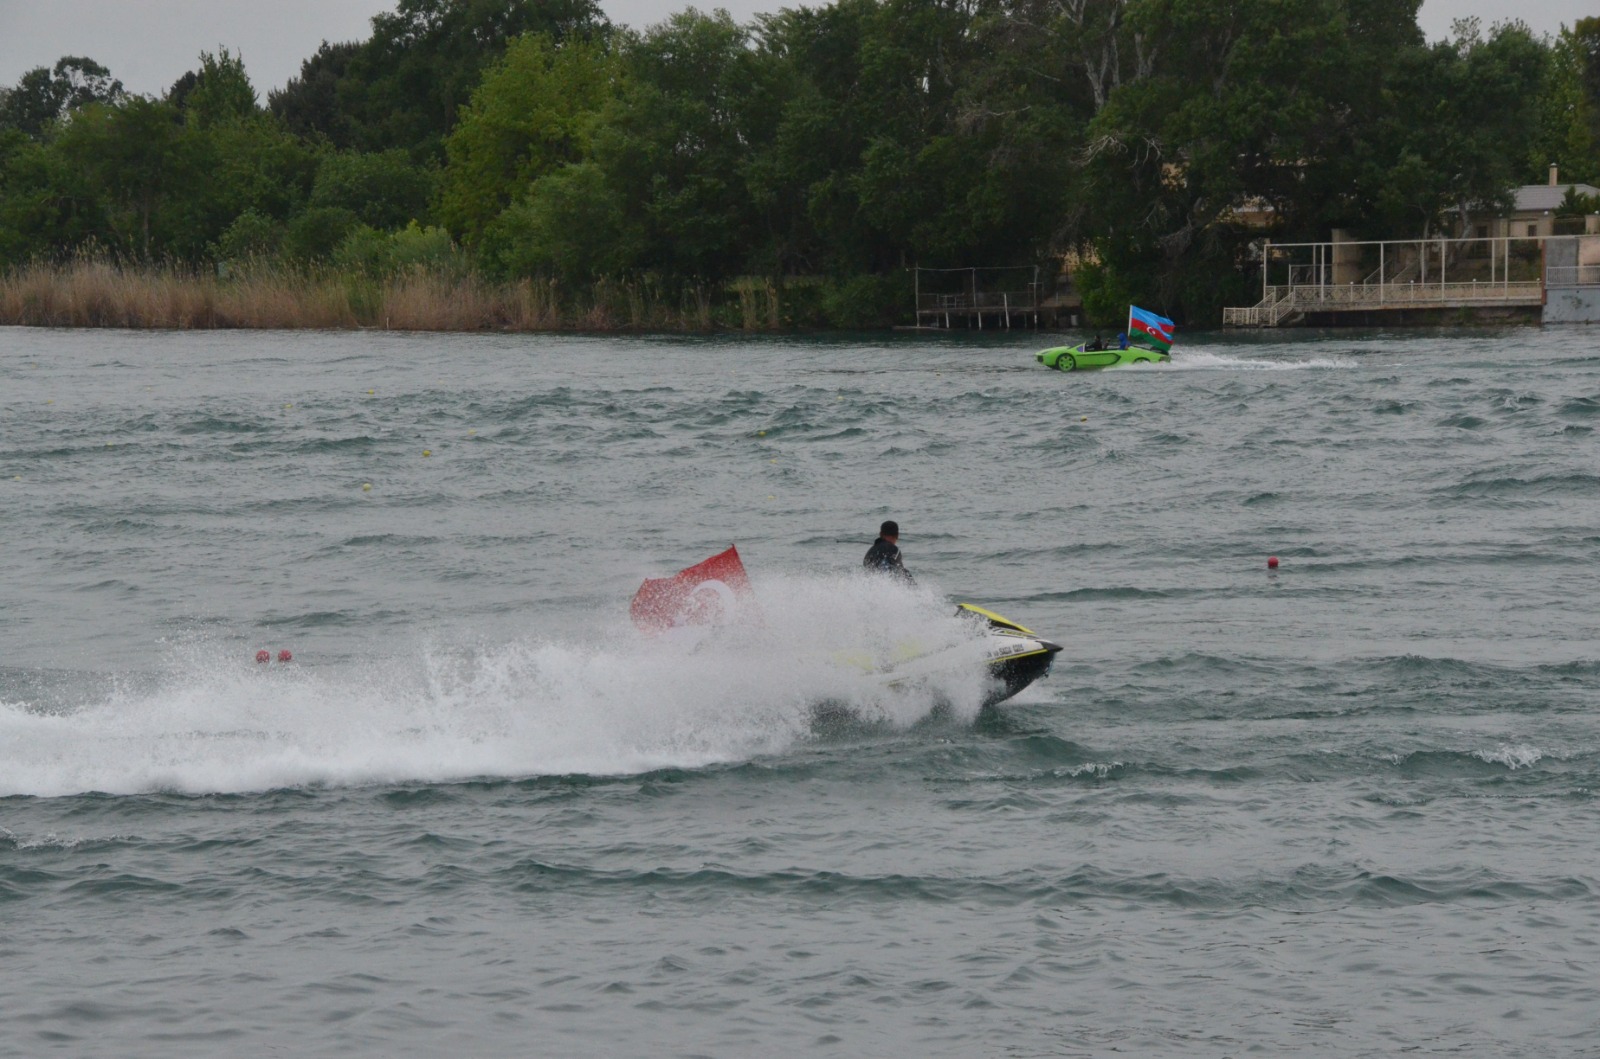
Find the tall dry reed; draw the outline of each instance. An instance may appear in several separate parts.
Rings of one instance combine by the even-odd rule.
[[[710,330],[716,325],[712,293],[703,287],[684,289],[674,299],[647,282],[601,279],[586,289],[567,289],[553,281],[525,280],[497,284],[472,274],[417,271],[382,279],[324,269],[302,270],[264,263],[234,268],[227,274],[168,266],[124,266],[99,258],[85,257],[62,263],[34,263],[0,273],[0,325],[166,329],[244,328],[265,329],[341,329],[365,327],[423,331]],[[779,298],[769,283],[762,289],[745,283],[737,287],[737,325],[747,330],[777,329]]]

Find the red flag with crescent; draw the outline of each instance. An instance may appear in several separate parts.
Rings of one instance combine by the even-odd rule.
[[[633,620],[640,629],[649,633],[662,633],[676,627],[731,624],[751,601],[752,589],[736,547],[730,546],[727,550],[668,578],[646,579],[631,602],[630,611]]]

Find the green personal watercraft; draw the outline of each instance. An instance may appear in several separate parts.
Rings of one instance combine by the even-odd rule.
[[[1098,337],[1091,343],[1050,348],[1036,354],[1036,360],[1048,367],[1063,371],[1098,369],[1141,363],[1170,363],[1170,351],[1176,327],[1170,318],[1130,305],[1127,331],[1117,336],[1116,346],[1107,349]]]
[[[1098,350],[1086,349],[1087,342],[1074,346],[1053,347],[1036,353],[1036,360],[1048,367],[1063,371],[1099,369],[1141,363],[1166,363],[1171,361],[1170,354],[1131,345],[1127,348],[1110,348]]]

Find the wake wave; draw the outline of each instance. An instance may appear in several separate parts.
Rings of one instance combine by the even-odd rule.
[[[612,626],[562,642],[515,642],[487,647],[431,646],[403,656],[335,667],[255,666],[234,643],[196,642],[172,646],[154,690],[120,691],[63,708],[0,700],[0,796],[146,792],[227,793],[313,785],[345,786],[571,774],[626,775],[672,767],[693,768],[778,753],[810,738],[815,706],[824,702],[876,723],[905,727],[924,719],[940,703],[961,719],[975,718],[984,688],[981,667],[909,689],[888,689],[872,666],[912,651],[977,638],[969,623],[952,620],[950,606],[936,595],[863,579],[759,581],[760,623],[689,643]]]
[[[1194,349],[1180,349],[1174,352],[1172,360],[1165,364],[1133,365],[1116,369],[1118,371],[1152,371],[1156,372],[1228,370],[1248,371],[1344,370],[1357,367],[1352,360],[1334,357],[1322,357],[1288,360],[1249,358]]]

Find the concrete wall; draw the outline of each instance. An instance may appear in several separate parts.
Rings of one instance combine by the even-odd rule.
[[[1547,299],[1541,319],[1544,324],[1600,324],[1600,286],[1552,288],[1547,291]]]
[[[1579,239],[1575,238],[1550,239],[1544,246],[1546,268],[1558,275],[1564,275],[1559,270],[1576,268],[1579,263]]]
[[[1536,305],[1499,307],[1394,309],[1362,311],[1307,312],[1299,322],[1300,326],[1316,328],[1345,328],[1456,327],[1522,325],[1539,325],[1542,321],[1542,308]]]
[[[1359,283],[1365,278],[1362,272],[1360,246],[1350,245],[1353,241],[1351,234],[1344,229],[1333,229],[1331,233],[1332,246],[1332,283],[1338,286]]]
[[[1541,317],[1545,323],[1600,323],[1600,257],[1600,236],[1584,235],[1549,240],[1544,245],[1545,265],[1546,305]]]

